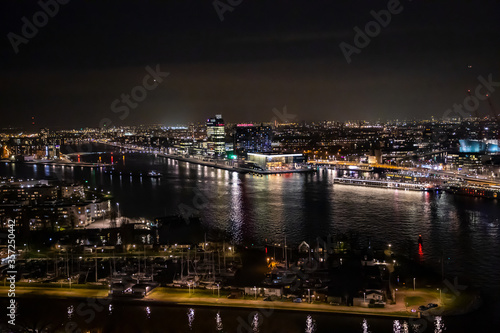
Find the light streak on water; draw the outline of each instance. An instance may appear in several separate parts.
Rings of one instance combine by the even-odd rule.
[[[192,324],[194,320],[195,316],[195,312],[193,308],[190,308],[188,311],[187,315],[188,317],[188,325],[190,330],[192,330]]]
[[[314,333],[316,329],[316,325],[314,320],[312,319],[311,315],[308,315],[306,321],[306,328],[305,333]]]
[[[394,320],[393,325],[393,333],[402,333],[401,329],[401,325],[399,320]]]
[[[260,324],[259,317],[258,313],[255,313],[254,317],[253,315],[252,325],[252,329],[254,333],[258,333],[259,332],[259,328]]]
[[[217,331],[222,331],[223,329],[222,318],[221,320],[220,312],[217,312],[216,317],[216,327]]]
[[[402,325],[402,332],[405,333],[409,333],[409,326],[407,322],[405,320]]]
[[[74,311],[74,307],[75,306],[71,305],[67,307],[67,311],[68,319],[72,319]]]
[[[436,316],[435,319],[434,323],[435,325],[434,333],[441,333],[446,329],[445,327],[441,316]]]
[[[362,325],[363,333],[370,333],[368,324],[366,319],[363,319]]]

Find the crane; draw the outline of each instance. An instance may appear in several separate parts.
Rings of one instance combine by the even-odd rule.
[[[479,119],[480,121],[480,116],[478,110],[480,108],[475,108],[473,112],[474,112],[474,114],[478,121]],[[469,88],[467,91],[467,95],[472,99],[471,91]]]
[[[491,100],[490,95],[491,94],[486,94],[487,99],[490,109],[491,114],[497,125],[498,138],[500,142],[500,118]]]
[[[478,123],[479,132],[478,135],[480,140],[482,140],[484,137],[484,133],[485,135],[483,128],[481,124],[481,118],[479,114],[479,107],[478,107],[473,110],[476,119]],[[472,100],[471,90],[469,88],[467,91],[467,94],[471,99]]]

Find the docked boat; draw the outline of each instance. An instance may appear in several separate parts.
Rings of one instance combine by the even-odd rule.
[[[496,199],[500,197],[500,189],[490,187],[490,188],[476,186],[456,185],[451,185],[446,188],[446,192],[456,194],[477,197],[481,197],[493,199]]]

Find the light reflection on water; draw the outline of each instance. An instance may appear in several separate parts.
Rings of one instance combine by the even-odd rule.
[[[188,317],[188,326],[190,330],[192,330],[193,320],[194,322],[195,316],[195,312],[193,308],[190,308],[188,311],[187,315]]]
[[[159,179],[114,176],[100,169],[40,167],[20,163],[0,164],[0,175],[16,175],[22,178],[41,178],[56,174],[67,180],[89,180],[89,186],[103,188],[105,192],[111,191],[119,202],[124,216],[153,218],[158,216],[177,214],[180,203],[192,206],[197,192],[206,197],[206,203],[199,211],[204,224],[229,235],[233,241],[260,244],[266,239],[270,242],[283,242],[285,235],[290,246],[298,245],[302,241],[313,241],[319,236],[342,232],[357,231],[362,241],[366,242],[369,236],[373,246],[385,247],[387,242],[392,242],[394,251],[419,256],[418,235],[422,234],[423,244],[420,259],[439,268],[441,257],[445,258],[445,272],[449,275],[463,276],[480,285],[493,289],[500,289],[500,256],[500,232],[498,201],[451,195],[444,193],[429,193],[357,187],[333,184],[333,170],[321,170],[314,174],[272,175],[260,177],[248,175],[142,154],[127,154],[126,159],[127,171],[158,170],[165,176]],[[101,153],[102,160],[109,163],[111,154]],[[81,155],[82,160],[97,159],[96,155]],[[121,164],[114,166],[119,169]]]
[[[88,307],[74,306],[74,312],[71,318],[64,316],[64,312],[68,312],[73,305],[72,300],[56,299],[30,299],[20,298],[21,307],[16,322],[27,331],[36,327],[40,327],[49,323],[51,328],[64,327],[70,322],[74,323],[82,331],[99,328],[101,332],[204,332],[258,332],[263,333],[286,332],[297,333],[301,332],[310,333],[352,332],[375,333],[442,333],[446,331],[455,332],[470,332],[472,325],[464,324],[450,328],[443,318],[439,317],[424,319],[415,319],[403,318],[394,320],[389,318],[371,317],[367,318],[351,315],[315,313],[311,315],[301,312],[291,312],[275,311],[269,316],[261,316],[258,311],[250,309],[189,308],[152,304],[145,306],[135,302],[123,301],[115,302],[108,308],[92,306]],[[408,322],[423,320],[425,324],[422,330],[413,325],[411,329]],[[0,331],[4,333],[6,327],[0,321]],[[7,304],[8,300],[0,299],[0,305]],[[43,306],[49,300],[52,307]],[[187,322],[183,319],[187,313]],[[50,330],[52,332],[62,332],[64,331]],[[248,317],[248,323],[243,319]]]
[[[305,333],[314,333],[316,330],[316,325],[314,320],[313,320],[311,315],[308,315],[306,321],[306,326]]]
[[[222,319],[220,315],[220,312],[217,312],[216,319],[216,327],[217,331],[221,332],[223,330],[223,326]]]
[[[310,175],[295,175],[258,177],[213,169],[167,159],[150,157],[144,154],[131,154],[126,157],[128,170],[159,170],[165,177],[158,179],[121,177],[103,173],[101,169],[43,167],[16,163],[0,165],[0,176],[17,176],[23,178],[44,178],[56,174],[67,181],[87,179],[91,187],[99,187],[112,192],[120,203],[121,213],[126,216],[137,217],[154,217],[166,214],[176,214],[180,203],[192,205],[195,189],[207,196],[208,202],[200,212],[206,225],[225,231],[236,241],[262,243],[264,239],[282,243],[286,234],[289,244],[297,244],[304,240],[309,241],[325,234],[353,230],[371,238],[372,244],[384,246],[383,242],[391,242],[394,250],[406,253],[411,250],[417,257],[419,250],[417,238],[420,233],[423,239],[421,261],[439,266],[441,258],[445,259],[445,273],[464,276],[483,287],[496,291],[500,288],[500,242],[498,201],[450,195],[443,193],[426,193],[345,186],[333,184],[331,171],[323,171]],[[370,330],[374,333],[392,331],[392,319],[384,330],[377,330],[369,319]],[[300,318],[293,327],[304,329],[304,317]],[[350,329],[360,331],[361,320],[357,320]],[[224,316],[226,329],[230,327],[229,316]],[[116,310],[110,308],[108,317],[114,317]],[[318,325],[318,332],[326,332],[324,326]],[[109,161],[109,155],[102,154],[103,161]],[[410,331],[416,331],[415,324],[410,323]],[[404,321],[400,321],[400,330],[404,330]],[[214,313],[207,320],[213,324]]]

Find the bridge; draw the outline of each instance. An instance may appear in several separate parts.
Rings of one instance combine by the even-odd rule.
[[[70,156],[85,155],[102,154],[111,153],[109,152],[76,152],[72,153],[68,153],[63,155]]]

